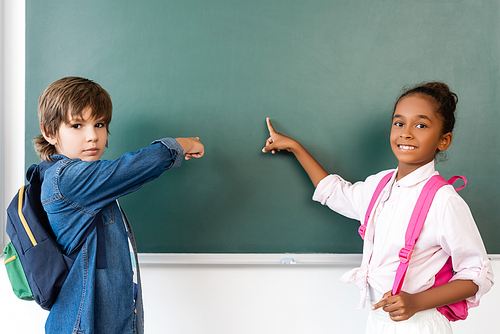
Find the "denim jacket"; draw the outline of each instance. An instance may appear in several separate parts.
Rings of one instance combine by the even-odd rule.
[[[126,153],[118,159],[110,161],[102,160],[87,162],[58,155],[53,157],[58,160],[56,164],[46,170],[42,185],[41,200],[59,244],[67,254],[78,245],[82,236],[96,214],[101,210],[105,233],[107,269],[96,269],[96,251],[97,235],[95,230],[89,235],[73,265],[56,301],[53,306],[47,319],[45,327],[46,333],[72,333],[99,334],[143,333],[143,314],[140,277],[137,282],[137,296],[134,305],[133,276],[131,258],[127,231],[124,220],[116,200],[120,197],[136,191],[144,184],[157,178],[163,171],[180,166],[183,154],[182,148],[173,138],[166,138],[155,142],[139,151]],[[134,244],[134,256],[136,261],[136,250]]]

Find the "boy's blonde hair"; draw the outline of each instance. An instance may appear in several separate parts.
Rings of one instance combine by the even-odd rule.
[[[105,124],[108,132],[112,116],[112,104],[110,96],[100,85],[88,79],[77,77],[67,77],[58,80],[48,86],[39,98],[38,107],[38,116],[41,127],[47,136],[57,136],[58,129],[62,123],[69,123],[68,115],[81,118],[85,108],[91,108],[91,117],[98,120],[102,120]],[[52,155],[57,153],[56,148],[45,139],[43,135],[39,135],[33,139],[34,147],[36,152],[42,161],[48,161]]]

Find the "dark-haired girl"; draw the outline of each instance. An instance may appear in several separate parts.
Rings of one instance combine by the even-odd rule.
[[[480,298],[493,286],[493,273],[483,243],[468,206],[451,185],[444,186],[437,191],[415,248],[401,292],[395,295],[391,293],[397,267],[400,263],[399,252],[405,245],[405,234],[413,208],[426,181],[438,173],[435,169],[434,162],[436,155],[447,150],[452,142],[457,97],[445,83],[434,82],[418,85],[404,92],[397,100],[393,111],[390,141],[392,150],[398,160],[398,165],[391,179],[382,191],[370,217],[364,240],[362,266],[351,270],[341,278],[346,282],[353,282],[361,291],[360,309],[364,307],[367,299],[372,306],[368,321],[366,333],[419,333],[453,333],[449,321],[436,308],[463,300],[471,307],[478,306]],[[298,141],[276,132],[268,117],[267,122],[270,135],[262,152],[286,150],[294,154],[305,170],[316,188],[313,199],[350,218],[362,221],[376,187],[389,170],[368,177],[365,181],[352,184],[337,175],[329,175]],[[454,275],[450,282],[432,289],[436,275],[445,264],[451,255]]]

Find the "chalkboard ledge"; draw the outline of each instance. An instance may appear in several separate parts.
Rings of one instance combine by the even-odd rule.
[[[227,254],[211,253],[207,254],[203,253],[139,253],[139,262],[141,266],[174,265],[297,265],[336,266],[356,267],[360,265],[362,256],[361,254],[310,254],[288,253],[279,254],[275,253],[264,254],[246,253]],[[491,254],[487,256],[492,260],[500,260],[500,254]]]
[[[139,262],[141,266],[156,265],[290,265],[287,263],[302,265],[316,265],[339,266],[358,266],[361,262],[361,254],[302,254],[286,253],[282,254],[276,253],[263,254],[247,253],[226,254],[212,253],[208,254],[200,253],[139,253]],[[288,260],[293,259],[293,261]]]

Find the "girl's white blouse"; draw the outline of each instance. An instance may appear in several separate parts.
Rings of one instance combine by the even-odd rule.
[[[431,206],[423,228],[414,250],[402,289],[409,293],[416,293],[429,289],[434,283],[434,277],[451,255],[455,274],[452,280],[472,280],[479,288],[476,295],[467,299],[470,308],[477,306],[482,295],[489,291],[493,283],[493,275],[483,242],[468,206],[451,185],[446,185],[438,190]],[[392,289],[396,270],[399,264],[399,251],[404,247],[406,230],[411,214],[421,190],[427,180],[438,173],[435,169],[433,161],[396,182],[395,173],[380,195],[369,220],[365,236],[361,267],[353,269],[342,276],[343,281],[355,284],[361,291],[361,300],[358,308],[364,308],[367,294],[373,303],[379,301],[385,293]],[[319,183],[313,196],[314,200],[345,216],[362,222],[373,193],[380,180],[391,171],[387,170],[368,177],[365,181],[352,184],[337,175],[329,175]]]

